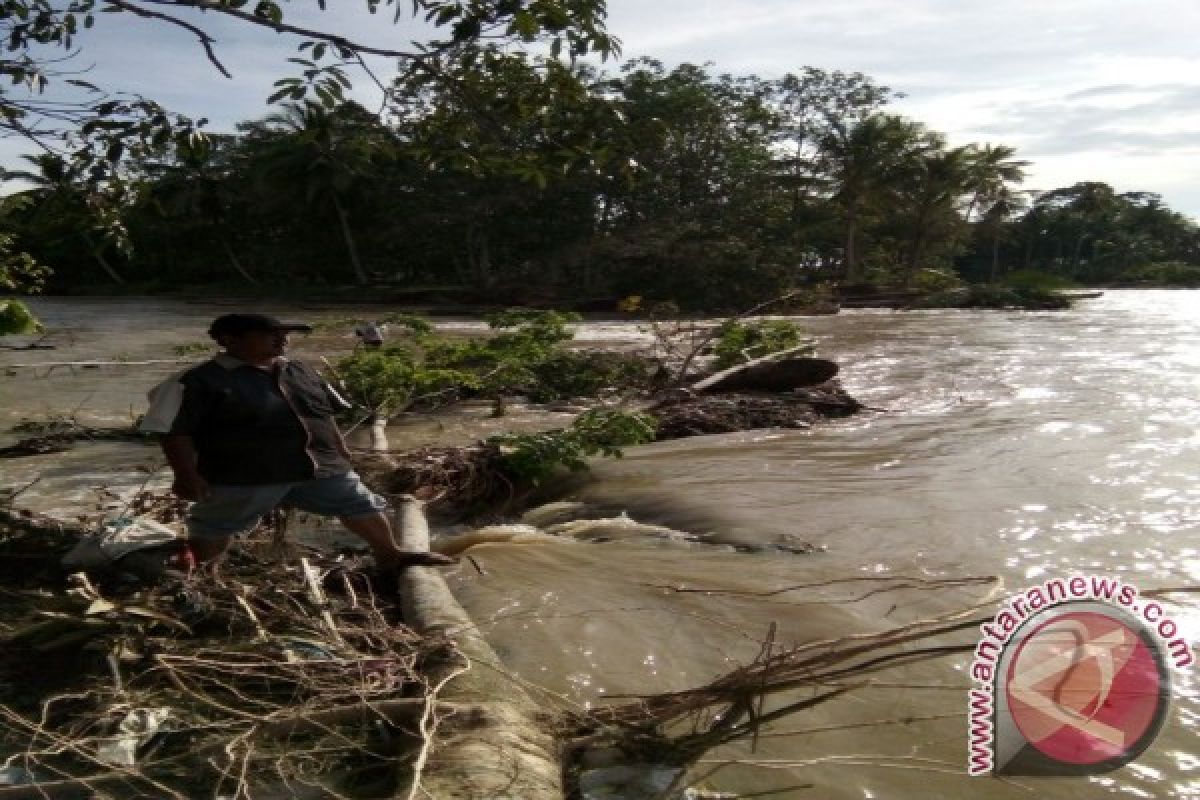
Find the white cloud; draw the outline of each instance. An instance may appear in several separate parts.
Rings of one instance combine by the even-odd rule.
[[[1200,30],[1200,4],[1190,0],[1053,0],[841,0],[837,4],[790,0],[757,0],[739,3],[675,0],[646,3],[613,1],[611,25],[623,37],[627,55],[649,53],[668,62],[713,60],[724,71],[753,71],[770,78],[806,65],[866,73],[906,95],[896,108],[949,135],[952,142],[989,141],[1015,145],[1032,161],[1030,184],[1049,187],[1088,179],[1112,182],[1118,190],[1161,191],[1169,205],[1200,217],[1200,115],[1200,51],[1195,44],[1195,31]]]

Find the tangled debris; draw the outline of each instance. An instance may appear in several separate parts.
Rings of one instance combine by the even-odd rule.
[[[496,716],[482,697],[465,706],[438,693],[448,681],[468,680],[480,666],[463,658],[458,639],[474,628],[420,637],[401,623],[394,597],[353,563],[312,551],[294,551],[282,559],[272,531],[265,526],[215,570],[170,574],[153,586],[124,591],[77,576],[54,585],[42,578],[4,584],[0,633],[0,749],[5,779],[2,797],[299,797],[393,797],[422,784],[412,778],[424,769],[426,786],[438,784],[437,770],[462,770],[437,754]],[[956,611],[874,633],[783,647],[769,631],[758,659],[693,690],[635,698],[587,710],[548,711],[536,717],[542,735],[561,743],[567,782],[578,796],[600,797],[616,775],[640,775],[669,783],[657,797],[676,797],[698,777],[692,768],[704,753],[844,694],[887,667],[963,653],[972,645],[942,638],[976,626],[975,612],[994,600],[995,578],[932,579],[879,576],[855,579],[865,592],[983,590],[987,596]],[[48,519],[9,513],[0,524],[0,556],[19,554],[51,560],[80,534],[72,526],[49,527]],[[488,661],[481,683],[498,691],[521,682]],[[618,767],[589,768],[600,753],[619,753]],[[429,721],[435,707],[449,740],[436,738]],[[772,589],[770,593],[823,590],[808,584]],[[450,660],[459,666],[434,680]],[[462,717],[457,726],[443,715]]]
[[[146,440],[147,436],[131,428],[96,427],[84,424],[71,416],[56,415],[45,420],[26,420],[14,426],[10,431],[17,434],[29,434],[12,445],[0,447],[0,458],[13,458],[62,452],[70,449],[78,441]]]
[[[709,434],[716,434],[767,428],[807,428],[819,419],[850,416],[864,407],[832,380],[817,387],[799,389],[786,393],[695,394],[685,391],[677,392],[649,411],[658,421],[657,437],[659,441]]]
[[[421,638],[400,623],[393,594],[352,561],[310,551],[298,558],[280,559],[269,528],[263,527],[215,570],[169,572],[154,586],[95,583],[82,575],[52,578],[58,556],[75,542],[81,530],[72,526],[48,527],[44,518],[8,512],[0,522],[0,563],[23,563],[23,580],[5,580],[0,629],[0,750],[9,784],[30,784],[2,789],[3,796],[74,797],[101,791],[126,797],[285,796],[341,794],[352,797],[388,796],[406,767],[414,741],[406,724],[424,690],[418,664],[441,645]]]

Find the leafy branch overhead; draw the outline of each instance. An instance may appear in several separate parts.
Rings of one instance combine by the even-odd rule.
[[[164,145],[176,135],[188,135],[203,124],[170,114],[152,99],[120,94],[117,87],[100,87],[80,78],[68,63],[85,49],[86,35],[97,23],[99,13],[110,17],[106,24],[124,24],[119,17],[136,18],[186,32],[194,38],[203,55],[223,77],[234,75],[221,59],[211,22],[218,17],[297,39],[299,76],[280,79],[271,100],[307,101],[311,98],[329,108],[341,103],[351,83],[348,70],[357,67],[378,83],[364,57],[383,56],[397,60],[402,73],[438,70],[434,63],[442,56],[484,40],[518,45],[547,44],[553,53],[575,57],[594,52],[606,56],[619,51],[619,41],[605,31],[606,2],[600,0],[367,0],[358,8],[389,15],[394,25],[410,17],[424,24],[430,35],[401,47],[378,45],[351,39],[318,22],[319,12],[336,13],[325,0],[317,0],[317,10],[295,11],[287,2],[236,0],[71,0],[66,4],[45,0],[6,0],[0,4],[0,30],[4,55],[0,59],[0,131],[26,136],[44,147],[65,148],[82,163],[87,177],[96,181],[114,177],[112,168],[132,145]]]

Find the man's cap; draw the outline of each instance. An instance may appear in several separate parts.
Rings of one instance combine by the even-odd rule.
[[[239,335],[252,332],[272,332],[276,331],[291,332],[310,332],[314,329],[309,324],[296,322],[285,322],[271,316],[259,314],[234,313],[221,316],[213,321],[209,329],[209,335],[214,338],[225,335]]]

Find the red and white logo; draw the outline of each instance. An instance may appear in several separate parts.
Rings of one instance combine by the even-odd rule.
[[[1009,641],[995,677],[995,771],[1008,774],[1093,774],[1108,771],[1131,761],[1151,744],[1165,720],[1170,696],[1169,676],[1157,641],[1135,619],[1114,607],[1087,601],[1058,607],[1030,619]]]

